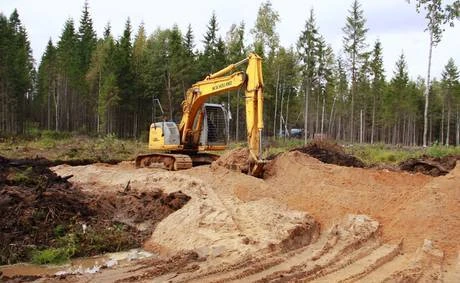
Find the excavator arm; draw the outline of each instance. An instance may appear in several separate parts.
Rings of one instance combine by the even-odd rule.
[[[196,83],[187,91],[185,99],[182,104],[183,110],[183,115],[179,127],[181,142],[186,150],[194,150],[198,147],[203,118],[201,110],[203,105],[210,97],[219,95],[234,90],[238,89],[243,86],[245,87],[245,101],[246,115],[247,137],[250,154],[250,173],[253,175],[259,175],[262,170],[263,165],[261,159],[262,148],[261,143],[261,135],[263,127],[263,80],[261,58],[252,52],[247,58],[208,76],[202,81]],[[235,72],[236,68],[247,62],[247,67],[246,72],[239,71]]]

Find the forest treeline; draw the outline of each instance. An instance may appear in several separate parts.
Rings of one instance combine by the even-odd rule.
[[[281,46],[276,28],[281,18],[268,1],[261,4],[254,27],[248,28],[244,22],[233,24],[227,32],[221,31],[215,13],[211,15],[204,36],[195,35],[191,26],[182,32],[177,25],[148,34],[143,24],[134,30],[128,18],[121,36],[114,39],[110,24],[106,26],[102,37],[96,36],[87,1],[77,27],[73,19],[67,19],[57,42],[50,41],[36,69],[26,31],[16,10],[8,17],[0,13],[0,130],[4,135],[25,133],[34,128],[91,134],[114,134],[123,138],[144,136],[152,121],[162,119],[155,98],[161,102],[166,119],[178,122],[181,116],[181,103],[187,88],[207,75],[240,60],[253,51],[262,56],[265,86],[265,136],[282,136],[292,128],[305,129],[307,139],[319,133],[342,141],[373,143],[378,142],[409,145],[421,145],[423,141],[425,90],[429,92],[428,116],[428,143],[460,144],[460,95],[459,72],[453,58],[446,62],[441,77],[427,84],[421,76],[414,81],[409,78],[406,61],[403,52],[395,61],[391,78],[384,75],[381,41],[368,42],[365,16],[359,1],[354,1],[343,21],[343,52],[335,53],[326,41],[316,23],[313,8],[309,13],[295,45],[288,47]],[[212,102],[225,104],[231,113],[230,128],[231,139],[245,138],[244,109],[244,91],[213,97]]]

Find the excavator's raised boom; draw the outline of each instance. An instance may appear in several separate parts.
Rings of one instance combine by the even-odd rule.
[[[187,91],[186,98],[183,103],[183,114],[179,129],[181,136],[181,142],[186,150],[188,148],[192,149],[197,148],[202,124],[202,117],[196,117],[203,114],[200,110],[209,97],[218,95],[245,86],[245,101],[246,115],[247,137],[250,154],[250,169],[257,171],[261,158],[261,135],[263,127],[263,87],[262,60],[258,55],[251,53],[247,58],[235,64],[232,64],[221,70],[208,76],[202,81],[196,83]],[[247,62],[247,67],[246,72],[236,72],[228,74],[236,69],[240,65]],[[198,123],[194,123],[196,118],[198,118]],[[257,175],[257,172],[252,173]]]

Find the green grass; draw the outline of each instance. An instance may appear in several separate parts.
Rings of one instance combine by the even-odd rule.
[[[147,141],[143,141],[131,139],[120,139],[112,135],[97,137],[92,137],[66,133],[58,133],[45,131],[40,134],[35,133],[33,137],[13,137],[0,140],[0,155],[9,158],[30,158],[43,157],[52,160],[80,160],[85,159],[104,162],[110,160],[132,160],[139,154],[148,152],[148,146]]]
[[[66,262],[70,259],[73,254],[72,250],[67,248],[49,248],[43,250],[37,251],[32,252],[31,262],[35,264],[61,264]]]
[[[385,164],[396,165],[410,158],[418,158],[424,155],[440,158],[449,155],[460,155],[460,147],[450,146],[434,146],[425,148],[419,147],[398,147],[389,145],[379,144],[372,145],[368,144],[362,145],[354,145],[345,149],[346,152],[355,156],[360,159],[368,165],[377,164]]]
[[[42,131],[34,130],[29,136],[21,138],[16,137],[0,139],[0,155],[10,158],[27,158],[44,157],[50,160],[80,160],[84,159],[102,162],[112,160],[133,160],[137,155],[149,152],[146,136],[141,140],[127,139],[120,139],[112,135],[97,137],[92,137],[69,133],[59,133],[51,131]],[[442,157],[448,155],[460,155],[460,147],[450,146],[434,146],[426,148],[418,147],[400,147],[382,144],[357,144],[345,148],[346,152],[357,157],[367,164],[386,164],[395,165],[409,158],[415,158],[425,155],[436,157]],[[264,142],[263,158],[266,158],[297,147],[303,146],[303,139],[268,138]],[[240,147],[247,147],[247,142],[231,142],[227,149],[232,149]],[[223,152],[212,152],[221,155]],[[20,178],[27,176],[16,176]]]

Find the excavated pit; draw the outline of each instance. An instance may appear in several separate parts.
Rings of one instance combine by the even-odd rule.
[[[399,168],[404,171],[415,173],[420,173],[436,177],[445,175],[449,173],[455,166],[457,160],[460,160],[460,155],[451,155],[440,158],[438,157],[431,157],[426,155],[419,158],[411,158],[407,160],[400,163]]]
[[[107,252],[139,247],[150,234],[158,222],[187,203],[190,197],[180,192],[166,194],[159,190],[147,192],[141,192],[131,189],[128,183],[123,189],[102,193],[88,193],[73,185],[68,180],[69,176],[63,178],[53,172],[40,160],[9,160],[0,156],[0,226],[2,230],[0,237],[0,264],[8,264],[20,261],[29,260],[32,251],[53,247],[59,247],[59,239],[70,234],[75,235],[79,245],[73,256],[87,256]],[[97,242],[93,236],[99,235],[103,238]],[[116,231],[112,231],[114,227],[118,227]]]

